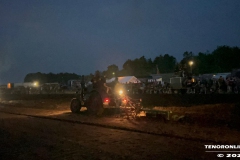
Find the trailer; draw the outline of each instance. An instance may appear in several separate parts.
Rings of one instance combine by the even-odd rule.
[[[174,93],[178,93],[176,94],[183,93],[184,95],[184,92],[185,94],[187,89],[185,85],[186,78],[184,77],[173,77],[171,78],[170,79],[170,84],[171,92]]]
[[[171,91],[174,95],[174,93],[177,94],[194,93],[195,93],[194,88],[195,87],[193,87],[196,82],[195,78],[190,76],[191,77],[174,77],[170,78],[170,85]]]

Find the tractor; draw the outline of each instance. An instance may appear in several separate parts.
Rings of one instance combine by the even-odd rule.
[[[109,87],[109,91],[107,93],[105,90],[101,89],[92,89],[91,87],[86,90],[87,89],[82,88],[78,91],[76,93],[76,97],[71,100],[70,108],[72,113],[79,113],[81,109],[81,107],[86,107],[88,113],[94,115],[98,115],[98,116],[102,114],[105,108],[109,108],[122,109],[130,108],[130,110],[134,110],[140,106],[140,101],[142,100],[134,101],[131,98],[125,94],[126,93],[124,89],[123,85],[118,85],[118,87],[115,86],[114,89]]]
[[[118,93],[114,92],[105,92],[107,91],[101,88],[97,88],[87,87],[87,90],[86,88],[84,89],[82,88],[76,92],[76,97],[71,100],[70,108],[73,114],[74,113],[79,113],[81,109],[81,107],[86,107],[89,114],[96,115],[101,115],[103,112],[105,108],[116,108],[120,109],[121,106],[125,106],[127,103],[127,99],[124,97],[126,97],[123,93],[123,89],[119,88]],[[107,89],[111,89],[110,87]]]

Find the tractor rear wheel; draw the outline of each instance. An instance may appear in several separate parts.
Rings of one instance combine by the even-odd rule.
[[[71,101],[70,110],[71,108],[72,113],[79,113],[81,108],[81,103],[79,99],[75,98],[74,97]]]
[[[97,115],[98,115],[98,116],[102,114],[104,109],[103,110],[103,105],[101,95],[97,92],[92,92],[89,99],[89,104],[87,108],[90,114]]]

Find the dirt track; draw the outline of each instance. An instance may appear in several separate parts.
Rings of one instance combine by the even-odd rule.
[[[238,95],[234,97],[234,100],[232,100],[232,96],[226,95],[226,100],[218,100],[221,101],[229,101],[229,103],[221,103],[211,104],[211,102],[205,98],[206,104],[197,105],[193,103],[191,106],[189,106],[190,102],[189,101],[187,106],[182,106],[182,104],[176,105],[170,105],[178,102],[180,98],[184,101],[192,98],[192,96],[188,97],[184,97],[174,96],[172,97],[168,95],[166,96],[164,95],[160,97],[157,95],[147,95],[140,98],[145,98],[144,103],[149,107],[153,109],[165,111],[171,111],[170,118],[171,120],[174,117],[184,116],[181,123],[185,123],[194,125],[198,125],[206,127],[231,127],[236,128],[238,124],[231,123],[238,120],[240,114],[239,105],[236,111],[236,104],[238,100]],[[8,95],[3,97],[0,104],[10,106],[15,106],[27,108],[52,109],[69,109],[70,102],[74,95],[19,95],[21,96],[15,95]],[[166,99],[170,99],[167,101],[177,101],[175,102],[167,102],[170,103],[166,106],[160,104],[166,101]],[[208,97],[205,95],[197,98],[196,97],[196,101],[200,101],[201,97]],[[151,105],[153,102],[153,97],[155,100],[155,105]],[[217,94],[215,98],[220,98]],[[138,99],[140,95],[136,95]],[[220,95],[221,99],[222,95]]]
[[[128,119],[125,117],[121,117],[117,114],[110,114],[104,115],[99,119],[97,121],[104,124],[107,122],[111,122],[110,125],[115,126],[125,126],[137,129],[150,131],[156,133],[165,134],[165,133],[174,135],[182,137],[190,137],[216,141],[227,142],[227,141],[232,142],[238,142],[238,136],[236,139],[235,134],[238,134],[238,130],[229,128],[230,123],[232,119],[232,113],[234,106],[233,104],[218,104],[214,105],[210,105],[191,107],[157,107],[158,109],[165,110],[171,110],[172,112],[171,116],[180,115],[185,115],[185,118],[180,121],[175,121],[172,119],[169,121],[163,121],[162,119],[141,117],[136,119]],[[49,114],[58,112],[67,114],[68,118],[75,120],[77,115],[70,113],[69,105],[71,98],[63,98],[58,100],[54,99],[28,100],[19,100],[3,101],[0,103],[2,111],[24,114],[35,115],[41,115],[41,112],[47,113]],[[95,120],[92,116],[91,120],[88,115],[81,111],[82,120],[86,122],[91,122]],[[230,133],[232,134],[230,137]]]
[[[8,137],[1,140],[2,144],[8,144],[4,155],[11,157],[11,151],[15,150],[19,157],[16,159],[24,159],[34,157],[35,154],[38,159],[66,159],[84,159],[88,158],[93,159],[146,159],[146,157],[153,159],[159,159],[160,156],[164,155],[163,159],[184,159],[190,157],[193,159],[208,159],[210,155],[213,159],[217,155],[204,153],[203,144],[239,144],[239,131],[232,129],[225,125],[221,124],[220,126],[210,125],[205,125],[208,119],[198,119],[202,123],[191,122],[185,121],[181,122],[169,121],[165,122],[158,119],[152,118],[127,119],[116,115],[106,115],[102,117],[95,117],[87,115],[84,111],[79,114],[72,114],[69,109],[70,98],[60,99],[18,100],[2,101],[0,105],[0,112],[11,113],[13,118],[1,118],[1,137]],[[222,115],[213,117],[213,119],[221,118],[224,119],[229,118],[233,105],[225,104],[220,104],[216,105],[211,105],[191,107],[162,107],[161,109],[172,110],[179,113],[185,113],[197,116],[209,112],[217,111],[217,115]],[[62,120],[67,120],[67,122],[57,121],[52,126],[48,126],[49,131],[45,131],[44,127],[51,118],[56,118]],[[90,124],[90,128],[86,128],[88,137],[79,138],[83,130],[78,128],[83,124],[85,126]],[[27,143],[23,147],[27,149],[29,153],[24,152],[24,149],[16,149],[15,146],[21,147],[23,143]],[[34,116],[46,117],[50,118],[36,121]],[[28,121],[22,121],[22,118],[15,117],[29,116]],[[75,128],[68,128],[68,122],[78,122],[70,125]],[[122,137],[120,133],[125,135],[123,139],[116,139],[116,137]],[[54,134],[48,138],[53,140],[46,140],[47,136]],[[97,132],[96,127],[103,128]],[[32,142],[36,144],[30,149]],[[86,142],[83,143],[81,139],[86,139]],[[138,135],[145,134],[144,138]],[[122,145],[122,149],[116,151],[116,148],[121,148]],[[109,136],[113,136],[109,141]],[[29,128],[31,128],[26,130],[22,128]],[[66,137],[59,139],[57,137]],[[116,133],[112,132],[113,128]],[[97,145],[96,148],[91,146]],[[158,139],[162,136],[162,140]],[[188,153],[190,149],[192,153]],[[76,149],[71,150],[72,147]],[[100,135],[91,134],[95,133]]]
[[[7,114],[0,113],[1,120],[0,141],[0,159],[34,159],[38,160],[51,159],[74,159],[78,160],[89,159],[100,159],[104,160],[121,159],[195,159],[217,158],[215,153],[206,153],[204,149],[204,143],[202,142],[185,140],[168,137],[121,130],[117,129],[111,129],[102,127],[72,123],[61,121],[57,121],[46,119],[41,119],[17,115]]]

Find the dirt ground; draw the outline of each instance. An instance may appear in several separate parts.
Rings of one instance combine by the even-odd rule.
[[[212,105],[206,105],[187,107],[166,107],[156,106],[154,109],[156,110],[171,111],[170,120],[166,120],[161,118],[155,117],[144,117],[129,118],[121,116],[117,113],[113,114],[113,113],[110,114],[107,112],[101,117],[97,119],[98,123],[110,125],[120,127],[124,127],[147,131],[159,134],[169,135],[174,136],[186,138],[193,138],[212,141],[223,144],[227,143],[231,144],[233,143],[237,144],[240,142],[238,137],[239,137],[238,123],[233,123],[234,120],[233,115],[235,104],[216,104]],[[1,101],[1,106],[7,106],[4,110],[12,111],[25,114],[29,112],[29,114],[41,114],[41,110],[44,111],[44,115],[48,110],[50,114],[56,111],[64,111],[69,113],[69,118],[74,120],[75,115],[70,113],[69,105],[71,100],[70,98],[63,99],[65,98],[57,100],[55,99],[33,100],[23,100]],[[94,118],[90,118],[87,116],[83,116],[81,121],[94,123],[96,119]],[[84,115],[84,107],[82,110],[82,115]],[[180,120],[179,117],[183,117]]]
[[[167,160],[206,159],[217,159],[217,153],[207,153],[204,146],[206,142],[186,140],[184,139],[139,132],[125,129],[106,127],[107,124],[118,126],[120,122],[130,129],[134,124],[123,120],[118,122],[114,119],[105,117],[101,118],[96,118],[79,114],[71,114],[68,112],[61,114],[59,110],[59,115],[56,115],[56,111],[39,109],[11,107],[16,111],[13,112],[20,112],[16,109],[22,109],[22,113],[29,113],[47,116],[49,118],[42,118],[16,114],[12,114],[0,112],[0,159],[3,160],[13,159],[25,160],[27,159],[42,160],[56,159],[61,160],[116,160],[144,160],[148,159],[155,160]],[[90,125],[90,122],[98,123],[105,126]],[[80,120],[86,124],[77,123]],[[50,118],[59,118],[59,120],[54,120]],[[215,144],[213,143],[206,143],[209,144]],[[68,121],[62,120],[67,119]],[[109,122],[108,120],[113,120]]]

